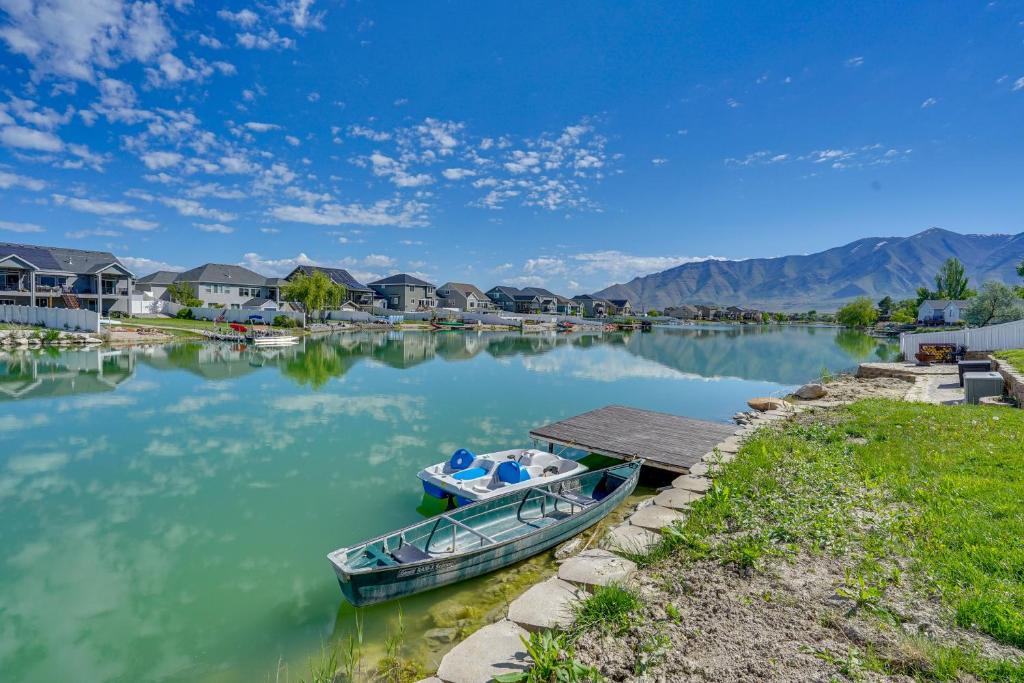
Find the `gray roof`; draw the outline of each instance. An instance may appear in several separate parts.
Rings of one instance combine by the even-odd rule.
[[[542,288],[534,287],[527,287],[522,290],[524,293],[533,294],[539,297],[557,299],[557,295],[550,291]]]
[[[308,276],[312,275],[314,271],[320,271],[329,277],[332,281],[345,287],[349,290],[365,291],[366,292],[370,291],[369,287],[360,283],[345,269],[306,265],[296,267],[285,279],[292,279],[297,273],[301,272]]]
[[[522,290],[515,287],[498,285],[493,287],[489,291],[494,291],[496,290],[503,293],[510,298],[514,298],[522,294]]]
[[[434,285],[408,274],[401,274],[393,275],[368,284],[372,285],[408,285],[430,287],[434,287]]]
[[[257,286],[266,286],[267,282],[266,277],[243,267],[235,265],[208,263],[184,272],[178,276],[177,281],[188,282],[231,284]]]
[[[969,302],[965,300],[924,300],[922,304],[934,309],[935,308],[944,309],[951,304],[956,304],[962,307],[966,306]]]
[[[14,254],[42,270],[63,272],[75,274],[95,273],[111,265],[115,265],[132,274],[111,252],[72,249],[0,242],[0,257]]]
[[[256,298],[251,298],[242,304],[241,303],[242,308],[258,308],[268,303],[276,303],[271,300],[266,298],[260,297],[254,297]]]
[[[180,273],[175,271],[160,270],[138,279],[137,284],[169,285],[175,282]]]
[[[437,288],[438,290],[453,289],[460,292],[467,297],[471,294],[477,297],[477,299],[488,300],[487,295],[474,285],[467,283],[451,282],[447,282]]]

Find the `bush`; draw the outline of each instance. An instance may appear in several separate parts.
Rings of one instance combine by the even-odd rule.
[[[289,316],[281,315],[276,315],[273,320],[273,326],[287,328],[292,328],[297,326],[297,323],[295,319]]]
[[[42,334],[42,341],[49,343],[55,342],[60,338],[60,334],[59,330],[53,329],[46,329]]]
[[[176,319],[195,320],[194,315],[192,309],[187,307],[179,310],[175,315]]]
[[[842,307],[836,314],[836,318],[839,323],[845,326],[852,327],[867,327],[872,325],[876,322],[878,315],[871,300],[866,297],[859,297],[850,303]]]

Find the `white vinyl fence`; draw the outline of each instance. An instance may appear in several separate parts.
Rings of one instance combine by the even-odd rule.
[[[131,315],[156,315],[164,312],[164,307],[168,302],[150,297],[146,295],[133,295],[130,300],[131,304]]]
[[[1002,324],[944,332],[932,332],[916,334],[903,333],[900,337],[900,349],[905,359],[912,359],[922,343],[952,343],[966,346],[969,351],[991,351],[1024,348],[1024,319]]]
[[[100,317],[97,312],[80,309],[54,308],[1,304],[0,309],[0,322],[28,325],[40,325],[52,329],[98,333],[100,328]]]
[[[250,316],[259,315],[269,324],[279,315],[294,319],[300,325],[304,325],[305,317],[303,312],[262,309],[247,309],[243,308],[235,309],[229,309],[206,307],[191,307],[194,319],[214,321],[223,315],[225,323],[238,323],[247,324]],[[165,302],[163,313],[172,316],[176,315],[178,311],[185,307],[173,302]]]

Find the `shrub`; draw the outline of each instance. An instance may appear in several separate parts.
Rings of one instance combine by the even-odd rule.
[[[297,326],[295,319],[289,316],[281,315],[276,315],[273,320],[273,326],[287,328],[292,328]]]
[[[42,341],[49,343],[56,341],[60,338],[60,331],[55,329],[46,329],[42,334]]]
[[[176,318],[181,319],[190,320],[194,320],[194,315],[192,309],[187,307],[179,310],[175,315]]]

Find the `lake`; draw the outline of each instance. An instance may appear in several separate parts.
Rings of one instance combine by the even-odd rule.
[[[0,565],[0,670],[9,681],[296,681],[307,674],[307,657],[353,632],[354,612],[343,601],[326,555],[330,550],[439,512],[424,501],[415,472],[463,447],[480,452],[528,445],[529,428],[614,402],[726,422],[752,396],[776,394],[821,374],[896,355],[894,347],[859,333],[822,327],[686,326],[641,333],[555,334],[366,332],[309,340],[288,349],[239,350],[225,344],[180,343],[146,348],[0,353],[0,538],[6,554]],[[501,573],[402,601],[400,618],[407,631],[405,656],[429,663],[453,631],[471,629],[552,564],[547,555]],[[385,635],[398,629],[399,606],[387,604],[365,610],[363,630],[368,662],[381,654]],[[466,603],[484,593],[487,608],[469,609]]]

